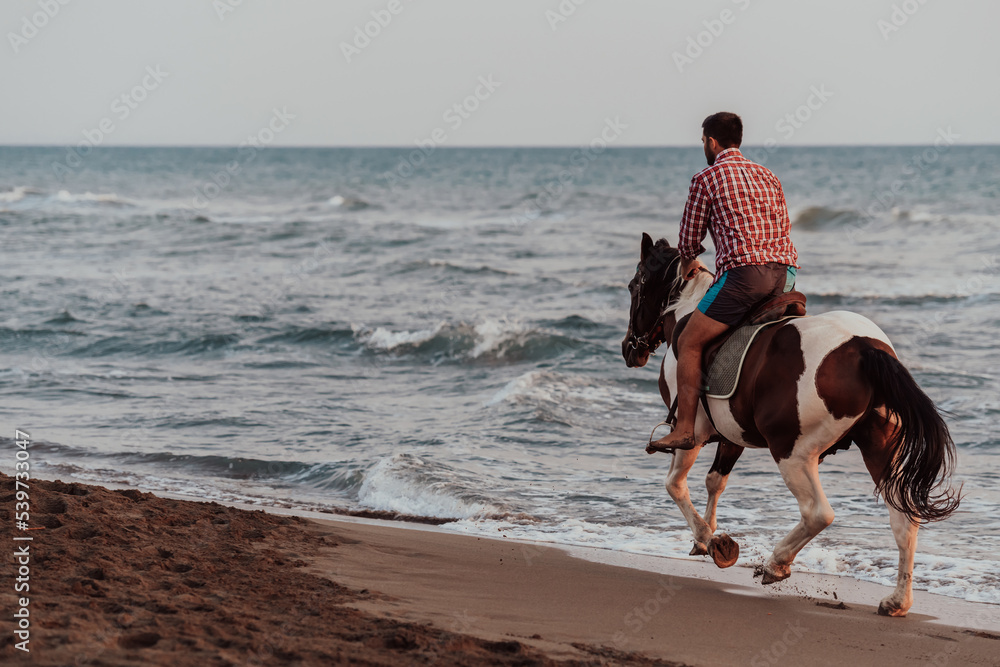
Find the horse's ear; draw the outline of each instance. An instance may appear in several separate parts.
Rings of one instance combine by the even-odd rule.
[[[647,232],[643,232],[641,243],[641,253],[640,255],[641,261],[645,261],[652,251],[655,244]]]

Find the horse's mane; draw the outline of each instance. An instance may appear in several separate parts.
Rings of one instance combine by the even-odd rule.
[[[714,276],[706,271],[699,271],[692,279],[685,284],[677,300],[670,304],[664,309],[663,314],[674,312],[678,319],[694,311],[698,303],[708,291],[714,280]],[[678,265],[677,274],[674,278],[674,286],[683,281],[683,277],[680,273],[680,265]]]

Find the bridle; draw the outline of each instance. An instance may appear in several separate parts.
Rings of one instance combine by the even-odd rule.
[[[652,328],[640,337],[632,332],[626,342],[629,348],[637,352],[651,351],[653,346],[652,342],[654,335],[662,331],[663,321],[662,313]],[[641,262],[637,266],[636,270],[640,277],[637,287],[636,302],[637,308],[642,305],[644,299],[642,290],[647,281],[646,276],[641,272]],[[668,263],[663,275],[665,281],[674,265],[680,262],[680,256],[678,255]],[[698,267],[697,273],[704,272],[714,275],[703,265]],[[630,316],[630,323],[632,316],[634,312]]]
[[[658,331],[661,327],[655,325],[653,329],[642,336],[637,336],[633,333],[629,338],[627,342],[629,348],[638,352],[650,350],[649,338],[653,333]],[[658,320],[657,325],[660,325],[660,320]]]
[[[629,348],[637,352],[641,352],[650,351],[652,347],[651,338],[662,329],[662,316],[656,322],[652,328],[641,336],[637,336],[633,331],[627,341]],[[640,307],[644,303],[643,289],[647,281],[647,276],[641,269],[641,262],[636,266],[636,271],[640,277],[636,290],[636,308]],[[668,263],[664,271],[663,278],[665,281],[671,270],[680,260],[679,254]],[[630,317],[630,322],[634,314],[634,310]]]

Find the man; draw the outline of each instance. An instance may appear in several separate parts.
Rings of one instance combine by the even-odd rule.
[[[704,119],[702,141],[709,166],[693,177],[680,227],[681,272],[685,280],[693,279],[702,266],[697,257],[706,249],[701,245],[707,232],[711,234],[716,250],[716,279],[693,313],[678,342],[678,403],[676,428],[668,435],[652,443],[649,452],[695,448],[694,428],[702,382],[701,358],[704,346],[740,322],[752,306],[763,299],[789,291],[794,287],[797,264],[797,253],[789,237],[790,224],[784,194],[778,178],[769,170],[746,159],[739,150],[742,140],[742,120],[735,113],[719,112]]]

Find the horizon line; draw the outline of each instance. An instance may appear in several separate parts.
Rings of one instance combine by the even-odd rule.
[[[789,148],[869,148],[892,147],[927,147],[937,145],[932,143],[879,143],[781,144],[769,148],[762,144],[749,143],[741,145],[740,148],[759,148],[772,151]],[[383,149],[412,150],[421,148],[415,144],[268,144],[258,148],[299,149]],[[435,146],[434,150],[465,149],[573,149],[586,148],[588,144],[471,144],[465,145]],[[90,145],[90,149],[147,148],[239,148],[241,144],[137,144]],[[604,150],[644,148],[648,149],[671,148],[689,149],[701,148],[701,144],[621,144],[606,146]],[[82,141],[76,144],[56,143],[0,143],[0,148],[76,148]],[[1000,142],[969,143],[963,142],[955,142],[949,146],[974,147],[991,147],[1000,146]]]

